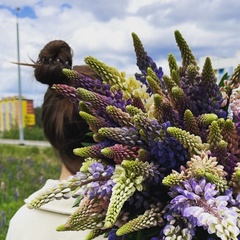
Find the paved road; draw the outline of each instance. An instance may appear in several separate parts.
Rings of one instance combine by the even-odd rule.
[[[30,146],[41,146],[45,147],[48,146],[52,146],[48,143],[50,142],[45,141],[25,140],[23,141],[23,145]],[[0,144],[9,144],[20,145],[20,140],[8,139],[1,139],[0,137]]]

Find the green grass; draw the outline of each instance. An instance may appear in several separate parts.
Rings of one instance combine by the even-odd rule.
[[[52,148],[48,147],[34,147],[14,145],[0,145],[0,240],[5,240],[7,230],[9,225],[9,221],[16,211],[20,207],[24,204],[24,199],[28,197],[32,193],[42,187],[47,178],[58,179],[60,172],[60,164],[56,157]]]

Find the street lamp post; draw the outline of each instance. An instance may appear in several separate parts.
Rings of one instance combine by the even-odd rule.
[[[22,101],[21,84],[21,72],[20,65],[16,65],[18,66],[18,85],[19,103],[19,137],[20,145],[24,145],[24,134],[23,130],[22,107]],[[20,57],[19,40],[19,28],[18,17],[18,13],[20,9],[19,7],[15,9],[18,11],[16,12],[17,18],[16,24],[17,38],[17,51],[18,63],[20,63]]]

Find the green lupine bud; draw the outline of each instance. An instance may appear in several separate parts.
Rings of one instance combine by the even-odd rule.
[[[99,236],[103,234],[106,230],[100,229],[94,229],[89,232],[91,233],[88,233],[88,234],[85,238],[84,240],[92,240]]]
[[[84,162],[83,162],[81,167],[80,170],[80,171],[85,173],[88,172],[88,169],[90,165],[94,162],[97,162],[97,159],[93,158],[89,158],[91,157],[87,158],[86,158]]]
[[[90,130],[91,130],[95,132],[96,132],[102,127],[107,127],[108,125],[108,123],[102,118],[98,116],[98,117],[92,115],[88,113],[81,111],[79,112],[81,113],[79,113],[82,118],[88,123]]]
[[[218,125],[217,121],[213,121],[210,126],[209,129],[209,133],[207,137],[207,141],[210,145],[210,148],[211,150],[217,147],[217,145],[222,139],[223,138],[221,134],[221,131]]]
[[[215,77],[214,71],[212,67],[211,61],[209,57],[207,57],[204,64],[202,72],[202,79],[201,77],[202,82],[207,83],[208,83],[210,79],[214,79]]]
[[[204,146],[200,137],[185,131],[179,128],[173,127],[168,127],[167,130],[167,132],[175,138],[186,148],[188,148],[189,152],[192,156],[192,154],[200,153]]]
[[[200,133],[200,130],[197,123],[196,118],[195,120],[194,116],[191,111],[187,109],[184,114],[184,124],[185,130],[191,133],[191,134],[198,135],[199,137]]]
[[[172,187],[178,185],[185,179],[183,175],[174,170],[173,169],[172,173],[165,177],[164,178],[162,181],[162,182],[165,186]]]
[[[169,77],[165,75],[164,74],[163,78],[165,85],[170,96],[171,96],[172,88],[178,85]]]
[[[176,59],[173,54],[169,54],[168,57],[168,63],[170,71],[171,74],[174,69],[177,73],[178,70],[178,67]]]
[[[219,191],[220,192],[222,193],[228,188],[226,179],[223,178],[208,172],[207,173],[206,171],[205,176],[207,180],[208,181],[216,185],[216,187]]]
[[[179,49],[181,53],[182,63],[183,68],[186,69],[189,65],[193,64],[192,65],[198,66],[197,61],[184,38],[183,38],[181,34],[177,29],[174,33],[175,35],[175,39],[179,48]]]
[[[137,114],[144,114],[142,110],[136,107],[131,105],[127,105],[126,108],[127,112],[131,115],[129,116],[133,116]]]
[[[198,75],[199,74],[198,71],[198,67],[194,65],[189,65],[187,68],[187,75],[189,76],[187,76],[190,81],[193,82]]]
[[[103,227],[105,214],[106,213],[104,209],[103,208],[104,205],[106,205],[105,201],[109,202],[108,201],[108,199],[93,199],[91,200],[87,198],[85,198],[81,200],[80,205],[76,211],[69,217],[65,224],[63,224],[57,227],[57,231],[77,231],[89,229],[98,229]]]
[[[218,116],[216,114],[210,113],[209,114],[205,114],[201,115],[197,118],[197,123],[198,121],[199,126],[207,126],[211,124],[212,122],[218,120]]]
[[[133,126],[132,119],[132,118],[128,113],[124,112],[119,108],[109,105],[106,109],[108,114],[113,118],[115,122],[119,123],[120,126],[124,126],[129,127]]]
[[[152,91],[154,94],[157,93],[161,95],[165,95],[163,93],[160,85],[160,81],[155,72],[149,67],[147,70],[147,74],[148,74],[147,78],[146,78]]]
[[[179,86],[180,86],[180,77],[178,73],[178,71],[174,70],[172,70],[171,75],[172,78],[175,83]]]
[[[114,223],[115,223],[125,201],[129,199],[134,193],[137,188],[139,192],[142,191],[143,187],[142,185],[144,180],[148,177],[151,171],[151,165],[147,162],[144,163],[137,160],[128,161],[130,160],[124,160],[121,165],[116,165],[115,171],[112,177],[113,181],[116,183],[113,187],[110,202],[106,216],[104,228],[108,228],[112,227]]]
[[[142,229],[149,228],[156,226],[160,226],[163,225],[164,221],[161,216],[160,209],[159,207],[155,207],[145,211],[143,215],[140,215],[136,218],[128,222],[119,228],[116,233],[117,236],[121,236],[129,233],[137,231]]]

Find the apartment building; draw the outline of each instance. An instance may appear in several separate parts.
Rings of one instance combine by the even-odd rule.
[[[20,102],[18,96],[13,96],[15,97],[7,97],[0,99],[0,131],[2,132],[6,130],[8,130],[14,127],[18,127],[20,122]],[[33,104],[33,100],[25,99],[23,96],[21,101],[22,105],[22,120],[23,128],[35,126],[35,117]]]

